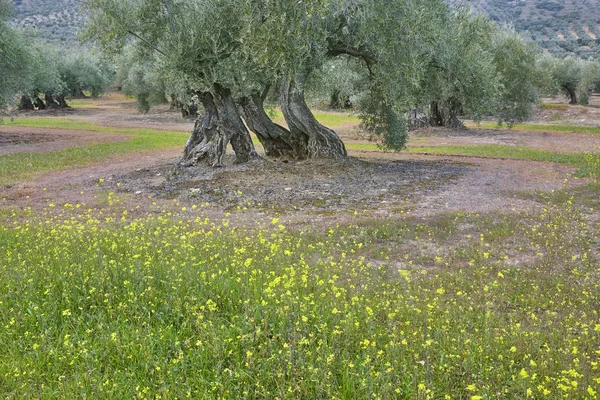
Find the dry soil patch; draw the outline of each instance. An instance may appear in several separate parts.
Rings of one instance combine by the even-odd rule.
[[[90,131],[72,131],[59,129],[30,127],[8,126],[4,126],[0,125],[0,156],[5,155],[19,153],[38,153],[56,151],[68,148],[86,146],[102,143],[107,143],[125,141],[132,137],[128,135],[106,134]]]

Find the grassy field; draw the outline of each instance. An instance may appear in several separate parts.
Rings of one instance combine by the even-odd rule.
[[[0,373],[3,395],[14,398],[292,398],[575,398],[594,397],[600,384],[598,365],[600,336],[598,266],[593,260],[585,219],[570,205],[550,206],[538,213],[515,215],[448,214],[417,223],[409,218],[386,222],[368,221],[334,227],[323,233],[316,231],[290,231],[276,219],[232,230],[227,221],[211,222],[193,208],[141,219],[113,218],[94,210],[76,214],[67,203],[61,216],[4,225],[0,230],[2,276],[0,288]],[[435,244],[437,250],[425,254],[407,244],[413,241]],[[19,220],[19,210],[10,219]]]
[[[570,165],[578,167],[578,176],[600,176],[600,155],[589,153],[561,153],[545,150],[525,147],[521,147],[493,144],[495,145],[474,145],[452,146],[420,146],[410,147],[409,151],[415,153],[437,154],[450,155],[461,155],[496,158],[535,161],[557,163]]]
[[[582,133],[594,135],[600,134],[600,127],[590,127],[574,125],[539,124],[517,124],[512,126],[510,129],[526,131],[547,132],[561,132]],[[509,127],[499,127],[497,123],[483,123],[478,125],[474,124],[468,124],[469,127],[478,127],[488,129],[509,129]]]
[[[33,177],[41,173],[91,165],[112,156],[176,147],[183,148],[190,133],[144,129],[121,129],[96,125],[94,123],[76,120],[59,118],[54,119],[46,118],[22,118],[6,123],[7,125],[37,127],[60,128],[71,130],[77,130],[96,131],[105,134],[112,134],[131,135],[131,139],[120,142],[106,143],[69,148],[57,151],[41,153],[18,153],[0,157],[0,184],[5,184]]]
[[[600,265],[597,258],[599,220],[589,217],[600,196],[600,159],[595,155],[559,153],[522,147],[477,145],[465,146],[410,147],[411,152],[466,155],[570,164],[596,183],[549,193],[516,193],[520,198],[535,199],[537,207],[523,211],[474,213],[442,212],[426,217],[395,213],[384,219],[371,219],[351,210],[331,225],[312,225],[309,217],[293,226],[281,221],[278,216],[234,209],[222,219],[210,219],[192,197],[184,203],[169,199],[170,210],[155,209],[142,211],[110,199],[116,194],[106,189],[107,203],[94,209],[80,203],[53,204],[52,198],[37,209],[1,203],[0,213],[0,395],[5,398],[68,399],[72,398],[331,399],[595,399],[600,391]],[[132,135],[131,140],[39,154],[18,154],[0,157],[0,182],[30,178],[37,173],[87,165],[121,154],[183,146],[189,133],[133,129],[117,129],[71,119],[25,118],[11,124]],[[353,117],[334,114],[317,117],[333,126],[351,123]],[[375,144],[352,144],[349,149],[378,150]]]

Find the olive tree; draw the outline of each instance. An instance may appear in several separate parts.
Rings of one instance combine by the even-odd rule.
[[[115,83],[118,85],[125,95],[137,98],[139,112],[148,112],[152,105],[166,103],[166,88],[165,83],[157,67],[157,60],[155,55],[151,54],[145,59],[141,59],[137,57],[133,48],[127,46],[117,58]]]
[[[28,48],[26,39],[20,33],[9,26],[7,22],[10,12],[10,3],[6,0],[0,0],[0,113],[4,113],[13,107],[19,94],[23,89],[31,85],[30,70],[30,63],[32,55]]]
[[[539,47],[532,41],[526,39],[511,27],[505,26],[497,30],[493,36],[492,40],[493,62],[500,85],[498,89],[496,105],[494,116],[498,118],[500,123],[507,123],[510,127],[516,122],[520,122],[529,118],[533,111],[533,106],[538,103],[541,95],[551,84],[550,73],[542,68],[537,61],[540,53]]]
[[[587,104],[589,96],[600,74],[600,67],[597,61],[593,60],[584,60],[568,56],[562,59],[547,55],[540,59],[539,63],[545,69],[551,71],[554,86],[555,90],[559,91],[566,95],[569,99],[571,104]]]
[[[97,96],[103,92],[112,78],[111,70],[108,65],[92,54],[87,49],[81,48],[68,50],[51,45],[38,38],[29,38],[28,47],[30,57],[27,64],[27,83],[21,87],[21,94],[20,109],[27,109],[64,108],[68,107],[66,97],[85,97],[84,91],[88,92],[93,96]]]
[[[81,98],[86,97],[85,92],[89,93],[91,97],[96,97],[102,94],[106,89],[113,77],[113,72],[111,66],[105,61],[84,47],[80,47],[72,50],[66,50],[62,49],[60,57],[56,60],[61,80],[64,82],[64,91],[63,96],[76,97]]]
[[[500,85],[494,62],[491,42],[495,27],[493,23],[481,16],[475,15],[466,6],[443,16],[443,30],[439,32],[441,36],[426,54],[426,73],[423,77],[422,103],[429,102],[429,112],[431,125],[438,126],[464,127],[458,115],[463,114],[476,119],[482,115],[489,114],[494,109],[496,97]]]
[[[419,76],[422,66],[419,56],[430,43],[440,14],[448,11],[440,0],[415,1],[319,0],[294,1],[290,0],[190,0],[148,0],[132,1],[90,0],[85,3],[90,15],[90,23],[86,30],[86,36],[96,38],[107,51],[119,51],[129,42],[143,54],[156,53],[160,55],[160,70],[165,79],[187,89],[203,105],[204,115],[198,120],[184,151],[184,164],[205,161],[215,166],[221,165],[226,145],[231,142],[238,162],[245,162],[258,157],[242,118],[262,143],[268,156],[282,155],[299,158],[318,157],[343,158],[348,154],[337,134],[317,121],[306,102],[305,93],[311,74],[321,69],[327,61],[337,57],[352,57],[361,62],[367,78],[365,95],[358,105],[367,128],[381,134],[390,147],[401,148],[406,141],[406,126],[404,114],[418,90]],[[279,86],[280,105],[288,127],[279,126],[270,121],[262,106],[269,89]]]

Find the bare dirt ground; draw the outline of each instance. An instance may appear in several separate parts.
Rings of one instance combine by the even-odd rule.
[[[35,128],[0,125],[0,156],[9,154],[20,153],[37,153],[61,150],[66,148],[91,145],[101,143],[115,142],[128,140],[132,136],[124,135],[112,135],[100,134],[96,132],[80,131],[68,131],[60,129],[44,128]]]
[[[413,146],[472,145],[479,145],[496,144],[514,146],[522,146],[551,151],[566,153],[600,152],[600,136],[594,136],[568,132],[536,131],[535,132],[516,129],[507,130],[473,128],[465,130],[453,130],[445,128],[431,128],[414,132],[411,136]]]
[[[400,213],[427,216],[453,211],[480,212],[522,210],[538,207],[539,203],[515,194],[521,191],[549,191],[583,183],[568,176],[575,168],[557,164],[472,157],[440,156],[350,150],[351,157],[347,162],[311,161],[293,163],[264,161],[213,169],[204,166],[183,170],[177,166],[181,150],[166,150],[156,152],[118,156],[97,165],[45,174],[35,179],[2,189],[2,204],[11,206],[40,208],[52,203],[84,204],[88,207],[102,207],[107,205],[107,193],[112,192],[121,206],[140,213],[167,208],[209,204],[202,210],[218,216],[233,209],[240,210],[250,215],[283,215],[291,221],[302,223],[308,219],[329,223],[342,221],[356,211],[375,218],[389,218]],[[600,148],[600,137],[569,133],[471,129],[459,132],[440,129],[430,129],[413,133],[410,145],[417,146],[472,144],[497,144],[522,145],[555,151],[578,152]],[[113,94],[61,112],[32,113],[37,116],[74,118],[120,128],[144,128],[190,131],[194,124],[166,106],[155,109],[149,114],[140,114],[132,101]],[[96,132],[68,131],[40,128],[0,127],[0,155],[18,152],[52,151],[69,146],[79,146],[109,140],[127,140],[125,136],[100,134]],[[356,126],[335,127],[344,140],[351,143],[363,143]]]

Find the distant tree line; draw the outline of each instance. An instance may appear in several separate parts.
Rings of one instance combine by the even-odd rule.
[[[18,108],[22,110],[68,108],[67,98],[75,98],[96,97],[102,94],[113,78],[113,71],[111,66],[89,51],[84,49],[67,50],[53,47],[46,42],[29,43],[27,55],[27,68],[29,72],[20,89],[21,95]]]
[[[564,58],[560,58],[550,55],[543,55],[538,61],[540,68],[548,73],[551,78],[551,85],[547,94],[552,95],[559,93],[564,94],[569,100],[570,104],[588,104],[591,95],[594,90],[600,89],[600,63],[593,59],[584,60],[570,56]]]
[[[290,0],[160,0],[92,0],[85,2],[90,20],[84,35],[96,41],[115,61],[115,82],[126,94],[137,98],[140,111],[148,111],[152,105],[169,101],[188,115],[201,111],[184,152],[183,166],[203,162],[220,167],[227,145],[232,144],[238,163],[258,158],[247,128],[256,134],[267,156],[300,159],[325,157],[338,159],[346,157],[346,147],[335,132],[317,121],[309,105],[316,102],[336,108],[351,108],[360,115],[364,129],[380,139],[384,148],[403,149],[409,128],[424,125],[462,127],[464,118],[479,120],[488,116],[510,125],[527,119],[541,96],[561,90],[575,103],[585,103],[598,80],[598,63],[568,57],[563,59],[542,54],[538,46],[508,26],[500,26],[465,7],[452,8],[440,0],[328,0],[305,0],[300,3]],[[111,70],[100,58],[86,51],[60,51],[41,42],[29,41],[6,25],[4,16],[1,45],[10,56],[1,58],[6,85],[0,86],[5,108],[16,95],[22,108],[65,107],[67,98],[101,93],[111,78]],[[266,104],[278,102],[288,127],[271,122]],[[0,0],[2,16],[8,15],[7,0]]]
[[[22,32],[10,26],[7,22],[10,12],[10,3],[6,0],[0,0],[0,111],[4,112],[16,108],[27,110],[68,107],[67,98],[90,96],[99,96],[113,79],[114,72],[112,66],[88,50],[75,44],[68,48],[52,45],[28,32]]]

